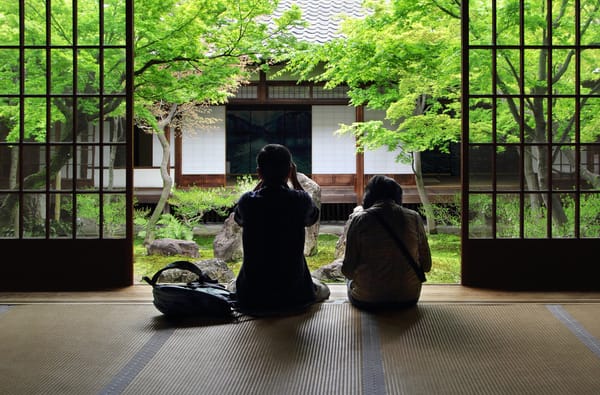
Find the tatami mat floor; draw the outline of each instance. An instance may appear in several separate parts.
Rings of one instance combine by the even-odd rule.
[[[0,293],[0,394],[248,394],[267,395],[322,394],[360,395],[395,394],[600,394],[600,295],[596,293],[516,293],[480,290],[457,286],[426,285],[419,305],[413,309],[392,313],[368,314],[357,310],[347,303],[343,286],[332,287],[332,299],[296,316],[247,320],[237,323],[221,323],[202,321],[167,321],[152,305],[150,287],[137,285],[123,290],[85,293]]]

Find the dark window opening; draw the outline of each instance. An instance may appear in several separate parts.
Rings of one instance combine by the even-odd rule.
[[[423,151],[422,156],[422,170],[424,175],[439,175],[460,176],[460,143],[450,143],[449,152],[443,152],[439,149]]]
[[[152,153],[153,135],[145,132],[141,129],[137,127],[134,127],[134,167],[152,167]]]
[[[271,143],[286,145],[291,151],[299,171],[307,175],[311,173],[311,126],[312,122],[310,106],[290,106],[280,107],[271,105],[269,109],[263,109],[256,107],[231,107],[227,109],[226,122],[227,141],[226,146],[227,173],[231,175],[252,174],[256,173],[256,164],[255,159],[258,152],[264,145]]]

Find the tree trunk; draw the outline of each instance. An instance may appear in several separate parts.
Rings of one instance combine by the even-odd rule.
[[[426,228],[429,234],[437,234],[437,227],[434,212],[426,191],[423,178],[422,167],[422,156],[420,151],[412,153],[413,159],[413,171],[415,175],[417,191],[425,213],[426,219]],[[427,107],[427,95],[422,94],[417,98],[413,115],[425,114]]]
[[[413,160],[414,168],[413,170],[415,174],[417,190],[422,204],[425,212],[427,229],[428,233],[433,234],[437,234],[437,228],[434,213],[425,188],[422,171],[421,160],[421,152],[413,152]]]
[[[552,217],[555,224],[560,226],[564,225],[569,221],[566,215],[562,204],[558,195],[551,193],[550,200],[547,193],[542,193],[541,195],[546,207],[552,209]],[[549,190],[550,187],[548,177],[548,152],[544,149],[538,149],[538,167],[537,176],[540,190]]]
[[[150,245],[155,238],[155,228],[165,208],[170,195],[173,182],[168,170],[170,151],[170,146],[166,136],[168,130],[168,126],[164,128],[162,133],[157,133],[157,136],[162,148],[162,159],[160,167],[161,176],[163,183],[163,188],[159,199],[146,226],[146,235],[144,241],[144,245]]]
[[[108,174],[108,178],[107,189],[112,190],[114,186],[114,164],[116,159],[117,151],[117,147],[116,143],[121,139],[123,133],[122,122],[122,118],[114,118],[114,129],[112,133],[112,142],[116,144],[111,146],[109,162]]]
[[[537,177],[535,175],[533,167],[533,155],[531,151],[532,147],[525,147],[523,152],[524,158],[524,175],[528,192],[529,191],[535,191],[539,190],[539,186]],[[538,195],[534,194],[529,194],[530,205],[531,211],[535,213],[539,213],[541,208],[541,202]]]
[[[55,196],[54,216],[54,220],[57,222],[61,221],[60,220],[61,206],[61,200],[59,196]],[[59,170],[56,174],[55,185],[56,190],[61,190],[62,186],[62,171]]]
[[[580,164],[579,169],[581,178],[588,182],[593,189],[600,189],[600,175],[591,171],[584,165]],[[575,167],[576,163],[574,155],[572,150],[563,150],[562,152],[569,161],[572,167]]]
[[[13,146],[11,149],[11,166],[9,176],[9,187],[12,191],[17,189],[17,179],[19,159],[19,150],[18,146]],[[20,221],[20,217],[18,214],[18,208],[17,204],[13,205],[8,212],[9,212],[12,220],[8,221],[13,223],[14,236],[18,238],[18,232]],[[15,194],[10,196],[16,196]]]

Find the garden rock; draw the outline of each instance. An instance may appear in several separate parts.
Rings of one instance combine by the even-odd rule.
[[[304,256],[312,256],[316,254],[318,250],[318,239],[320,227],[320,221],[317,221],[315,224],[305,229],[305,235]],[[298,180],[303,189],[309,194],[318,208],[321,209],[321,187],[311,179],[302,173],[297,173]]]
[[[214,256],[227,262],[230,262],[242,259],[243,255],[242,242],[242,228],[234,222],[234,213],[231,213],[225,221],[223,226],[219,232],[215,236],[213,243],[213,250]]]
[[[220,259],[211,259],[207,260],[191,262],[200,268],[200,270],[212,279],[216,280],[220,283],[228,283],[235,278],[233,271],[229,268],[224,260]],[[165,283],[185,283],[197,280],[197,275],[187,270],[173,269],[169,269],[161,273],[158,279],[158,282]]]
[[[235,279],[235,275],[224,260],[217,258],[212,259],[193,262],[199,266],[201,270],[211,278],[218,281],[220,283],[225,284]]]
[[[359,205],[354,208],[352,213],[350,214],[348,219],[345,224],[343,232],[336,243],[334,254],[334,259],[336,260],[340,259],[343,260],[345,254],[346,240],[347,231],[351,221],[354,216],[359,212],[363,210],[362,206]]]
[[[331,263],[323,266],[313,271],[311,275],[319,280],[326,282],[345,282],[345,277],[342,273],[341,269],[342,267],[343,259],[336,259]]]
[[[168,256],[181,255],[196,258],[200,256],[199,251],[199,247],[195,241],[166,238],[154,240],[151,244],[147,246],[147,255],[159,255]]]

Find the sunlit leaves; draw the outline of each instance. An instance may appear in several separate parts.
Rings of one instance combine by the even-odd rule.
[[[225,103],[235,92],[240,84],[248,79],[252,71],[251,66],[276,59],[296,43],[288,28],[298,25],[299,10],[296,6],[276,18],[272,17],[276,2],[268,0],[249,1],[239,0],[168,0],[164,1],[143,0],[136,4],[136,103],[148,103],[150,110],[153,102],[177,104],[192,102],[207,104]],[[139,112],[139,117],[146,119],[148,112]],[[148,118],[148,123],[154,123]]]
[[[345,84],[350,88],[348,94],[353,106],[365,105],[371,109],[385,110],[387,118],[397,130],[387,130],[380,124],[370,122],[341,126],[339,133],[353,133],[357,138],[359,149],[376,149],[385,145],[392,151],[401,146],[406,152],[437,148],[444,149],[450,141],[456,141],[460,133],[459,123],[460,59],[460,19],[451,16],[458,8],[450,2],[440,1],[445,10],[428,1],[384,1],[372,0],[362,4],[366,9],[365,18],[346,18],[341,27],[344,37],[320,46],[315,46],[292,55],[288,68],[302,79],[326,82],[326,88]],[[322,73],[313,75],[322,63],[324,68]]]

